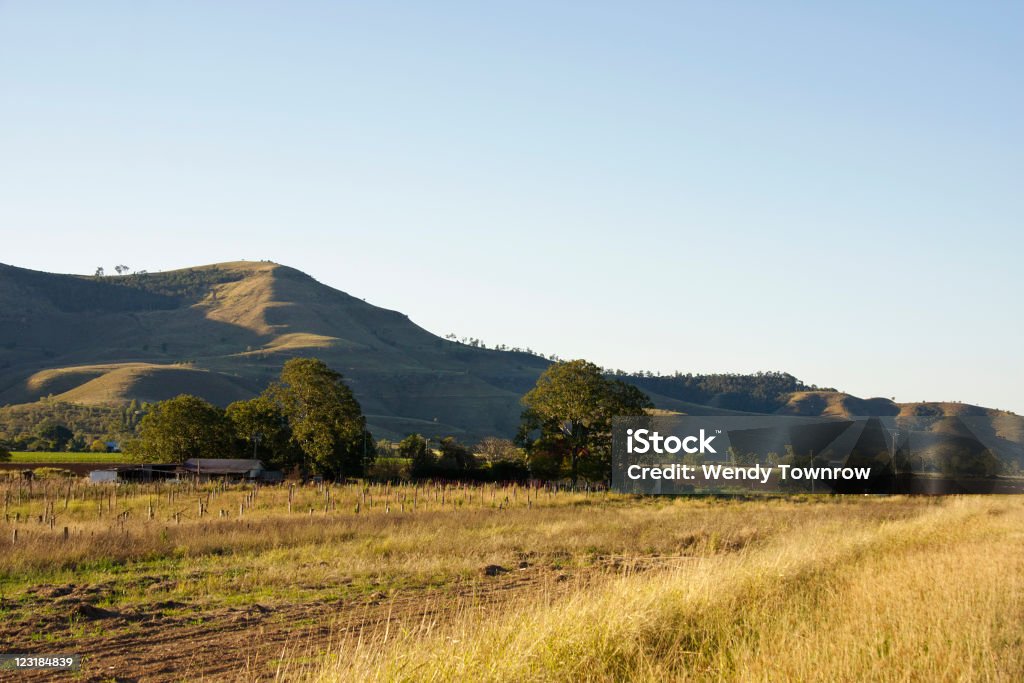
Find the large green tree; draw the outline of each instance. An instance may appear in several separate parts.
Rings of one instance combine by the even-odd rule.
[[[287,417],[279,405],[264,394],[251,400],[234,402],[227,407],[226,414],[242,452],[247,456],[262,460],[267,466],[284,470],[301,464],[302,454],[292,439],[292,433]]]
[[[464,471],[474,469],[477,463],[472,450],[452,436],[448,436],[441,439],[439,443],[440,457],[437,463],[442,469],[452,471]]]
[[[409,435],[400,441],[398,445],[399,457],[410,459],[410,474],[415,478],[424,478],[433,474],[436,467],[436,457],[428,450],[426,440],[422,435],[413,433]]]
[[[561,460],[568,465],[568,474],[575,485],[581,472],[581,463],[588,478],[606,478],[610,472],[612,417],[643,415],[646,408],[653,407],[648,397],[633,386],[605,377],[597,366],[583,359],[553,364],[539,377],[535,386],[521,399],[525,408],[517,440],[538,464]]]
[[[139,438],[129,445],[129,454],[138,460],[165,462],[182,462],[190,458],[219,458],[230,457],[235,454],[232,430],[223,410],[196,396],[183,394],[174,398],[155,404],[142,420],[139,429]]]
[[[74,434],[67,426],[48,418],[38,425],[36,429],[36,435],[47,450],[58,451],[64,451],[74,438]]]
[[[293,442],[302,453],[304,464],[317,473],[330,478],[362,475],[374,455],[374,443],[367,429],[360,405],[340,374],[318,359],[310,358],[296,358],[285,363],[279,379],[264,394],[265,398],[273,403],[287,419]]]

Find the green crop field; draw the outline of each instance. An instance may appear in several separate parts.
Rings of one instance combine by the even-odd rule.
[[[126,462],[126,456],[122,453],[100,453],[84,452],[80,453],[68,452],[27,452],[19,451],[11,453],[11,463],[44,463],[48,464],[57,463],[117,463]]]

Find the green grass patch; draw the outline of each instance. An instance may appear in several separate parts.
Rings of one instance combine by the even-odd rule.
[[[58,464],[75,463],[121,463],[128,462],[124,453],[61,452],[28,452],[19,451],[11,453],[11,463],[54,463]]]

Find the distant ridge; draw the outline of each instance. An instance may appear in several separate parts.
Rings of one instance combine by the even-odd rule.
[[[222,405],[257,394],[275,377],[286,359],[297,356],[317,356],[345,375],[364,408],[375,435],[395,438],[414,431],[433,436],[453,434],[469,440],[488,435],[512,436],[518,423],[521,396],[550,362],[530,353],[478,348],[443,339],[418,326],[402,313],[380,308],[322,284],[298,270],[274,263],[242,261],[207,265],[166,272],[98,277],[52,274],[0,264],[0,405],[33,403],[45,397],[83,405],[107,405],[162,400],[187,391]],[[649,394],[660,409],[696,414],[751,411],[834,416],[910,414],[917,410],[938,415],[1007,415],[1001,411],[953,403],[896,404],[884,399],[862,399],[838,392],[814,390],[779,372],[768,379],[778,385],[769,400],[744,395],[744,375],[731,390],[682,393],[670,378],[624,376]]]

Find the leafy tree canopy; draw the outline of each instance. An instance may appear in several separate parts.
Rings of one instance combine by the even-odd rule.
[[[49,445],[49,450],[58,451],[64,451],[74,437],[74,433],[65,425],[48,418],[42,422],[37,426],[36,433],[37,437]]]
[[[474,455],[470,449],[452,436],[448,436],[441,439],[439,445],[440,452],[439,465],[444,470],[464,471],[472,469],[477,465],[476,460]]]
[[[279,405],[264,394],[251,400],[232,403],[227,407],[226,414],[242,453],[249,457],[262,460],[269,468],[285,469],[302,464],[302,452],[292,440],[292,431],[287,417]]]
[[[411,459],[415,459],[424,455],[427,450],[427,446],[425,438],[419,434],[410,434],[399,442],[397,448],[399,457]]]
[[[579,478],[581,461],[586,460],[586,475],[595,478],[605,478],[610,472],[612,418],[616,416],[643,415],[644,410],[653,406],[648,397],[637,388],[614,379],[606,378],[599,367],[583,359],[553,364],[539,378],[535,386],[522,399],[525,409],[517,440],[538,463],[548,465],[552,459],[568,463],[570,479],[575,483]]]
[[[223,410],[197,397],[185,394],[156,404],[140,422],[140,438],[126,445],[127,453],[138,460],[165,462],[182,462],[190,458],[218,458],[229,457],[235,454],[231,428]]]
[[[410,459],[410,474],[415,478],[429,477],[433,472],[436,464],[435,456],[428,450],[426,440],[421,434],[410,434],[398,443],[398,456]]]
[[[291,432],[291,439],[304,456],[303,461],[317,473],[331,478],[362,475],[374,455],[374,441],[366,429],[365,418],[353,393],[345,383],[341,374],[331,369],[321,360],[310,358],[296,358],[285,363],[278,382],[271,385],[264,394],[265,398],[274,404],[287,419]]]

